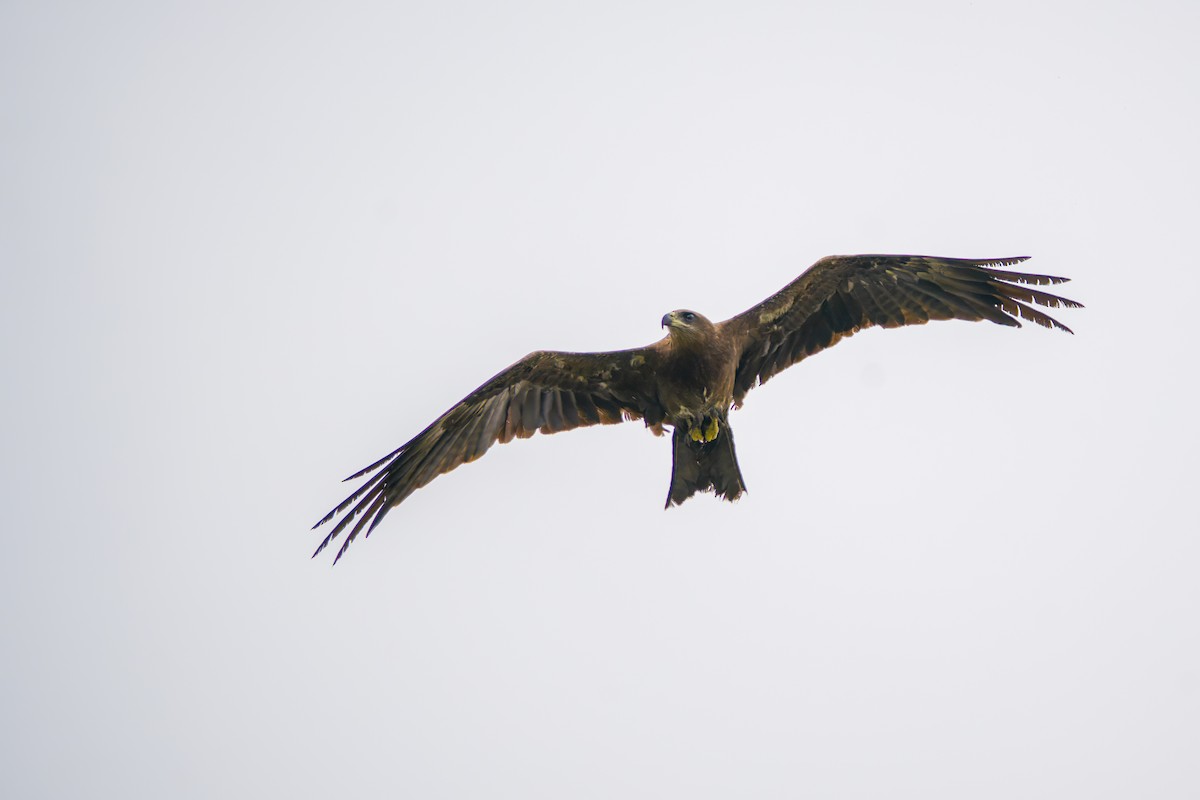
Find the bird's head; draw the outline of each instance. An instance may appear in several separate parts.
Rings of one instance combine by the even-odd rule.
[[[662,326],[668,329],[668,333],[673,337],[693,338],[710,333],[714,330],[713,324],[704,316],[696,312],[684,309],[679,309],[664,315],[661,322]]]

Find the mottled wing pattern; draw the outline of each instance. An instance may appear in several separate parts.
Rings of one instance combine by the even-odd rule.
[[[1080,307],[1079,303],[1028,287],[1067,282],[1067,278],[1015,272],[1003,269],[1024,261],[1027,257],[974,260],[905,255],[858,255],[824,257],[781,291],[751,309],[721,324],[723,331],[735,337],[742,349],[735,380],[734,401],[740,405],[746,393],[782,370],[869,326],[896,327],[949,319],[984,320],[1019,328],[1017,317],[1069,332],[1068,328],[1030,304],[1052,307]]]
[[[611,424],[631,419],[644,419],[647,425],[659,426],[663,419],[662,409],[658,406],[653,378],[658,353],[651,348],[600,353],[535,352],[499,373],[438,418],[421,433],[385,457],[346,479],[353,480],[376,473],[315,525],[314,529],[343,514],[314,553],[314,558],[354,522],[336,557],[335,564],[364,527],[368,536],[390,509],[438,476],[482,456],[493,444],[531,436],[536,432],[553,433],[596,424]]]

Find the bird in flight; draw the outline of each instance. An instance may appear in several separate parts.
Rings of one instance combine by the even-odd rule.
[[[314,558],[349,528],[334,560],[335,565],[364,528],[368,536],[390,510],[433,479],[483,455],[495,443],[593,425],[640,420],[658,436],[671,427],[673,462],[666,507],[682,503],[697,492],[710,491],[727,500],[736,500],[746,489],[736,458],[728,416],[731,409],[740,407],[748,391],[785,369],[863,329],[923,324],[931,320],[987,321],[1020,328],[1019,318],[1071,333],[1069,328],[1033,306],[1079,308],[1079,303],[1029,287],[1065,283],[1066,278],[1007,270],[1028,258],[967,259],[906,255],[850,255],[824,257],[782,290],[737,316],[716,324],[695,311],[681,309],[666,314],[661,321],[667,337],[643,348],[593,353],[535,351],[498,373],[401,446],[346,480],[371,477],[316,524],[314,529],[341,516],[314,553]]]

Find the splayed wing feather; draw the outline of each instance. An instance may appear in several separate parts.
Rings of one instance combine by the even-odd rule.
[[[1025,261],[1026,257],[977,260],[914,256],[864,255],[825,257],[777,294],[719,326],[723,333],[736,337],[741,354],[735,381],[734,402],[740,406],[747,392],[786,368],[869,326],[889,328],[949,319],[984,320],[1019,328],[1019,318],[1070,333],[1070,329],[1033,305],[1055,308],[1081,307],[1075,301],[1028,287],[1066,283],[1066,278],[1004,270]]]
[[[653,384],[655,353],[649,349],[604,353],[576,353],[536,352],[508,368],[474,391],[410,441],[350,478],[360,478],[375,472],[359,488],[318,522],[316,528],[342,515],[312,555],[319,554],[345,531],[350,530],[335,556],[335,564],[361,532],[369,535],[390,509],[440,475],[483,455],[494,444],[532,436],[535,432],[552,433],[590,425],[618,423],[626,419],[645,419],[649,425],[662,422],[664,410],[643,398],[654,397]]]

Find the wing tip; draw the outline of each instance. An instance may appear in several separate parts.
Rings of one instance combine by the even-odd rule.
[[[1020,256],[1004,257],[981,260],[975,262],[981,266],[1012,266],[1030,260],[1032,256]]]

